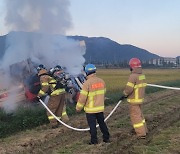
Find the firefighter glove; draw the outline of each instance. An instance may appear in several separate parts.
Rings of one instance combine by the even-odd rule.
[[[122,95],[124,96],[121,96],[120,100],[123,100],[127,98],[129,96]]]
[[[37,95],[36,99],[38,102],[40,98],[41,100],[41,98],[42,97],[38,96]]]

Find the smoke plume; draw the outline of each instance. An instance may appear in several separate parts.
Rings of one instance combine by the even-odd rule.
[[[4,0],[6,7],[7,13],[5,19],[6,27],[7,25],[10,29],[11,30],[16,31],[37,32],[59,34],[65,34],[66,30],[68,30],[72,25],[71,21],[71,17],[68,9],[69,5],[70,5],[69,0]]]
[[[80,47],[79,42],[65,37],[66,31],[72,27],[71,17],[68,9],[69,9],[70,4],[69,0],[8,0],[4,0],[6,7],[6,12],[5,23],[9,30],[14,32],[9,33],[6,40],[6,49],[4,57],[2,63],[1,63],[4,68],[14,63],[30,58],[34,61],[40,64],[43,64],[48,67],[52,67],[57,64],[59,64],[67,68],[68,71],[72,74],[79,74],[85,60],[83,56],[86,51]]]
[[[85,61],[83,56],[85,52],[85,48],[81,47],[79,41],[76,41],[72,39],[70,39],[62,35],[54,35],[42,33],[26,32],[10,32],[6,40],[6,44],[7,48],[4,55],[2,63],[3,68],[5,68],[17,62],[20,62],[29,58],[34,62],[38,64],[42,64],[49,68],[56,66],[58,64],[64,67],[66,67],[68,72],[73,75],[79,74],[81,72],[82,66]]]
[[[80,42],[70,39],[65,36],[66,32],[72,27],[71,17],[68,9],[69,9],[70,4],[69,0],[4,0],[6,7],[5,25],[9,29],[9,33],[6,38],[6,49],[5,54],[0,65],[4,70],[8,70],[10,65],[19,62],[23,61],[29,58],[36,63],[45,65],[48,68],[54,67],[57,64],[67,68],[67,70],[70,74],[75,75],[80,73],[85,60],[83,56],[85,53],[85,48],[80,46]],[[2,82],[9,81],[9,77],[5,79],[7,80]]]

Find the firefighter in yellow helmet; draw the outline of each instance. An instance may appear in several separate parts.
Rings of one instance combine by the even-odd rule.
[[[96,121],[96,119],[98,123],[101,131],[103,135],[103,141],[107,143],[108,141],[109,143],[109,132],[105,122],[104,121],[104,97],[106,89],[104,81],[96,76],[96,67],[92,64],[88,64],[85,67],[85,71],[87,76],[87,80],[84,82],[81,92],[80,90],[80,94],[76,107],[77,112],[81,111],[84,107],[84,111],[86,112],[86,116],[88,124],[90,128],[90,130],[91,140],[89,144],[97,144],[98,142],[97,136]]]
[[[127,100],[129,103],[130,116],[133,127],[136,133],[138,138],[145,138],[147,134],[148,131],[147,130],[145,119],[143,115],[141,107],[143,102],[144,102],[145,88],[147,84],[146,85],[146,79],[144,74],[142,74],[142,70],[141,61],[137,58],[132,58],[131,60],[130,58],[129,64],[131,72],[127,83],[125,88],[123,92],[124,96],[121,98],[127,98]]]
[[[57,82],[54,78],[49,75],[45,67],[42,64],[37,67],[38,75],[40,78],[41,89],[38,94],[39,98],[40,97],[44,96],[48,94],[50,96],[47,107],[59,118],[61,118],[63,110],[65,97],[65,89],[60,87],[57,87]],[[47,115],[50,122],[51,127],[53,128],[57,128],[58,126],[57,120],[48,112],[47,111]]]

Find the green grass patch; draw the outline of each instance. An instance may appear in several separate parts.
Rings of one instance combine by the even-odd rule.
[[[12,114],[8,114],[6,113],[2,110],[0,110],[0,138],[6,137],[13,134],[27,129],[31,129],[35,127],[39,126],[45,123],[48,123],[48,119],[47,118],[45,109],[40,108],[42,107],[24,108],[20,107],[16,112]]]
[[[0,138],[6,137],[17,132],[36,127],[49,122],[47,118],[45,109],[44,109],[40,107],[35,107],[33,108],[19,108],[16,112],[12,114],[8,114],[1,110],[0,111]],[[117,103],[122,95],[122,92],[127,82],[130,71],[127,69],[100,69],[97,73],[98,76],[105,80],[107,88],[107,90],[106,97],[109,98],[105,100],[105,105],[109,105]],[[148,70],[143,70],[146,75],[147,81],[147,83],[155,83],[160,85],[180,87],[180,82],[179,78],[180,74],[180,71],[175,69],[171,70],[163,69],[164,70],[156,69],[150,70],[146,69]],[[67,107],[67,112],[69,116],[76,114],[75,107],[75,103],[74,105],[68,106]],[[163,89],[151,87],[147,87],[146,92],[147,94],[156,92]],[[126,121],[122,119],[117,126],[118,127],[124,127],[120,125]],[[159,104],[159,108],[157,112],[163,107],[163,104]],[[155,109],[156,111],[157,106],[152,108],[156,113]]]
[[[155,136],[153,138],[150,144],[146,145],[136,145],[133,147],[134,151],[132,152],[136,153],[151,154],[157,154],[161,153],[165,154],[172,153],[179,153],[180,149],[180,131],[179,126],[180,128],[180,121],[179,121],[172,126],[167,128],[163,130]]]
[[[129,116],[127,117],[122,117],[117,120],[116,121],[114,125],[116,128],[126,128],[131,127],[130,120]]]
[[[179,87],[180,89],[180,80],[174,80],[170,81],[163,81],[155,84],[159,85],[171,87]],[[164,88],[160,88],[147,86],[146,89],[146,94],[153,93],[160,91],[166,90]]]
[[[148,107],[144,109],[144,113],[147,114],[153,114],[155,116],[156,114],[165,113],[163,112],[167,112],[172,108],[170,107],[175,107],[177,106],[177,102],[179,102],[179,97],[177,96],[173,97],[171,97],[165,100],[162,100],[156,103],[152,104],[151,104],[150,108],[148,105]]]

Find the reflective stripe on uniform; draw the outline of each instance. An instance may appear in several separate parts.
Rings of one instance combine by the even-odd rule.
[[[139,88],[135,89],[135,100],[138,100],[139,98]]]
[[[65,92],[65,89],[58,89],[54,91],[51,93],[51,96],[58,95],[61,93]]]
[[[94,99],[93,101],[94,97],[93,96],[89,96],[88,98],[89,102],[88,106],[89,108],[93,108],[94,104]]]
[[[49,83],[56,83],[57,81],[55,79],[51,79]]]
[[[94,96],[98,95],[105,94],[105,89],[101,90],[98,90],[93,92],[89,92],[88,96]]]
[[[134,129],[135,128],[138,128],[144,126],[143,120],[142,122],[135,124],[133,124]]]
[[[87,96],[88,94],[88,92],[84,90],[82,90],[81,89],[80,94]]]
[[[54,84],[50,85],[54,88],[56,87],[56,84]]]
[[[104,110],[104,105],[102,106],[94,107],[92,108],[84,107],[84,109],[86,113],[90,113],[103,112]]]
[[[53,116],[48,116],[49,121],[50,120],[55,119]]]
[[[136,104],[137,103],[142,103],[144,100],[144,98],[139,99],[139,89],[147,86],[147,83],[139,83],[141,84],[134,85],[134,92],[135,98],[133,99],[128,99],[126,100],[130,103]],[[130,81],[129,83],[128,81],[130,87],[131,84]],[[142,79],[146,76],[143,77],[144,76],[141,77]]]
[[[140,99],[128,99],[126,100],[130,103],[134,103],[134,104],[138,103],[142,103],[144,100],[144,98]]]
[[[127,86],[129,86],[133,88],[134,86],[134,84],[130,82],[129,83],[128,81]]]
[[[62,114],[62,116],[68,115],[67,114],[65,110]]]
[[[56,119],[52,116],[48,116],[48,119],[51,120]],[[59,119],[61,119],[61,117],[55,116]]]
[[[145,80],[145,78],[146,80],[145,75],[140,75],[139,78],[139,80]]]
[[[99,95],[104,95],[105,94],[105,90],[107,89],[102,89],[104,90],[99,90],[91,92],[89,92],[88,97],[88,99],[89,103],[87,107],[84,107],[84,110],[87,112],[98,112],[99,110],[99,112],[104,110],[104,108],[100,107],[94,107],[94,96]]]
[[[147,85],[147,83],[143,83],[135,85],[134,89],[135,88],[140,88],[148,86]]]
[[[39,94],[43,95],[47,94],[43,91],[41,90],[40,89]]]
[[[50,83],[52,87],[55,88],[57,83],[57,81],[53,78],[52,77],[49,83],[49,85]]]
[[[42,86],[48,86],[50,84],[47,82],[42,82],[42,84],[41,82]]]
[[[76,107],[81,108],[83,108],[84,105],[79,102],[77,102]]]

